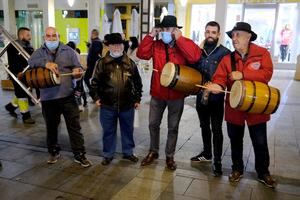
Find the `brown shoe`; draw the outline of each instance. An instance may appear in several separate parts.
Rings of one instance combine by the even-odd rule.
[[[243,173],[235,170],[234,172],[233,170],[229,176],[229,181],[232,182],[239,182],[242,177],[243,177]]]
[[[150,165],[155,159],[158,159],[159,155],[158,153],[151,151],[150,151],[146,157],[142,160],[141,165],[142,166]]]
[[[170,170],[176,170],[177,166],[175,162],[173,157],[166,157],[166,167]]]
[[[277,186],[276,180],[271,177],[273,176],[269,175],[265,175],[261,178],[259,178],[259,181],[266,185],[267,187],[274,188]]]

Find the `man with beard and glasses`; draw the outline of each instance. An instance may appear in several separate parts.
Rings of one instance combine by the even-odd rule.
[[[211,162],[212,158],[212,133],[213,135],[213,146],[214,164],[213,171],[215,176],[222,176],[222,166],[221,161],[223,141],[222,126],[224,111],[224,93],[216,94],[211,94],[206,90],[202,90],[197,96],[196,104],[196,108],[200,122],[203,144],[203,150],[200,154],[193,157],[191,159],[192,162]],[[211,21],[206,24],[205,31],[205,40],[201,43],[200,48],[202,49],[203,53],[199,61],[195,66],[196,69],[201,72],[204,78],[204,83],[211,81],[212,77],[215,72],[217,68],[218,64],[224,56],[230,53],[228,49],[219,43],[220,31],[220,27],[218,23],[214,21]]]
[[[36,121],[31,118],[31,115],[29,109],[28,95],[27,94],[19,85],[16,81],[12,79],[12,83],[13,81],[15,95],[11,101],[11,102],[6,105],[5,108],[10,114],[12,116],[16,118],[17,118],[17,113],[14,112],[18,107],[22,115],[22,119],[24,124],[34,124],[35,122]],[[16,77],[18,73],[19,73],[23,71],[28,65],[27,61],[18,51],[12,44],[10,44],[7,49],[7,50],[9,69]],[[30,55],[34,52],[34,50],[30,43],[31,37],[31,32],[29,28],[25,27],[22,27],[18,29],[18,39],[15,41],[22,46],[25,51]]]
[[[133,152],[135,145],[133,136],[134,126],[133,127],[135,109],[139,109],[142,93],[142,82],[136,65],[133,60],[130,59],[124,51],[124,42],[125,42],[120,33],[112,33],[106,36],[106,40],[105,44],[109,47],[109,51],[101,60],[97,61],[91,81],[91,86],[93,94],[94,94],[93,99],[98,107],[100,107],[100,121],[103,131],[103,154],[104,158],[101,165],[109,165],[113,159],[116,149],[117,130],[118,120],[119,120],[121,136],[123,158],[134,163],[138,162],[138,159]]]

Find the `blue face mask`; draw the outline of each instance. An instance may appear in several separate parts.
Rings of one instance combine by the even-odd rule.
[[[47,41],[46,39],[45,43],[46,47],[51,51],[54,51],[56,48],[57,50],[57,48],[59,45],[59,41]]]
[[[161,32],[162,37],[162,41],[166,44],[169,44],[173,39],[171,33],[172,32]]]

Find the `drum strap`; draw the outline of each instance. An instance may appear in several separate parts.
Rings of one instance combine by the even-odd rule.
[[[231,55],[231,67],[232,71],[236,71],[236,66],[235,59],[234,54],[235,56],[235,52],[233,52],[229,55]]]
[[[166,59],[166,63],[170,62],[169,61],[168,47],[168,45],[166,43],[165,45]]]

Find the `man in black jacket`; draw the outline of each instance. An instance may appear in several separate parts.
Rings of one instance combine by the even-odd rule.
[[[31,117],[31,115],[29,109],[28,96],[25,91],[21,88],[17,82],[12,79],[14,87],[15,95],[11,102],[9,103],[5,106],[6,110],[10,113],[10,115],[16,118],[17,118],[17,113],[15,113],[15,110],[19,107],[20,111],[22,115],[23,123],[26,124],[34,124],[35,122]],[[7,50],[9,69],[15,76],[26,68],[28,64],[27,61],[18,51],[12,44],[10,44]],[[31,45],[30,42],[31,38],[31,34],[30,29],[25,27],[22,27],[18,29],[18,39],[15,41],[20,44],[26,52],[30,55],[32,54],[34,50]]]
[[[200,122],[200,124],[203,142],[203,150],[200,154],[193,157],[191,159],[192,162],[211,162],[212,158],[212,134],[213,136],[213,144],[214,166],[213,171],[215,176],[222,176],[222,168],[221,161],[223,141],[222,125],[224,112],[224,93],[218,94],[211,94],[206,90],[202,90],[197,96],[196,104],[196,108]],[[205,32],[205,39],[200,46],[203,51],[202,56],[199,61],[196,65],[196,69],[202,73],[204,78],[203,82],[207,82],[211,81],[211,79],[217,68],[219,63],[224,56],[230,53],[230,50],[229,50],[218,42],[220,35],[220,27],[218,23],[214,21],[206,23]]]
[[[103,47],[101,40],[99,38],[99,33],[97,29],[93,29],[91,33],[91,43],[89,43],[88,48],[89,48],[87,58],[87,69],[84,77],[84,81],[87,86],[89,90],[89,95],[92,96],[94,95],[91,88],[90,81],[91,78],[93,73],[96,61],[101,58]]]
[[[91,81],[92,91],[95,95],[92,97],[96,103],[96,105],[100,107],[100,121],[103,131],[103,151],[104,159],[102,162],[103,165],[107,165],[112,161],[116,148],[117,120],[119,119],[121,135],[123,158],[137,163],[138,159],[133,153],[133,150],[135,146],[133,136],[134,109],[138,109],[140,104],[142,93],[142,82],[136,65],[124,52],[124,41],[119,33],[113,33],[108,36],[107,44],[109,48],[109,53],[96,64],[94,73]]]

